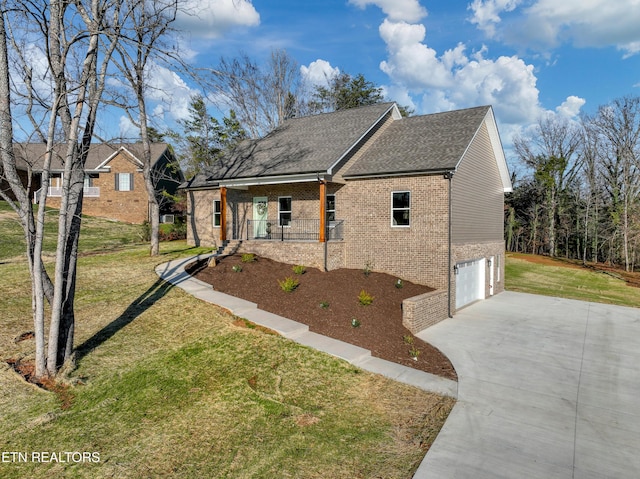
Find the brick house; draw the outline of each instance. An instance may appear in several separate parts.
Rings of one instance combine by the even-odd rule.
[[[126,222],[140,224],[149,219],[148,200],[142,170],[142,144],[95,144],[91,146],[85,166],[85,181],[82,210],[83,214]],[[176,159],[166,143],[153,143],[151,146],[152,168],[157,195],[161,196],[163,190],[173,194],[184,178],[180,169],[176,167]],[[32,190],[35,194],[39,193],[42,164],[46,149],[44,144],[32,143],[16,144],[16,162],[24,176],[26,171],[32,171]],[[50,185],[48,191],[47,206],[59,209],[62,191],[64,168],[59,158],[54,155],[52,162]],[[170,212],[161,206],[161,214]]]
[[[504,251],[503,215],[504,193],[511,190],[511,183],[492,108],[488,106],[407,118],[402,118],[395,103],[381,104],[289,120],[263,139],[245,142],[212,169],[182,185],[188,196],[188,243],[222,248],[230,242],[234,249],[253,252],[276,260],[330,270],[338,268],[370,269],[436,288],[434,292],[404,301],[404,325],[414,333],[453,314],[455,310],[504,290]]]

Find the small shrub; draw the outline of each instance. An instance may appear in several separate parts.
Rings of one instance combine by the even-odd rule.
[[[242,267],[239,265],[234,265],[232,268],[233,271],[239,273],[237,272],[242,272]]]
[[[320,307],[323,309],[327,309],[329,307],[329,303],[326,301],[321,301],[320,303]]]
[[[351,322],[352,327],[356,328],[360,326],[360,324],[361,324],[359,320],[355,318],[353,318],[352,317]]]
[[[417,361],[421,351],[414,346],[409,350],[409,355],[415,360]]]
[[[244,263],[250,263],[255,261],[256,259],[256,255],[252,253],[244,253],[243,255],[242,253],[241,261]]]
[[[412,345],[414,343],[414,339],[413,336],[409,335],[404,335],[403,337],[404,343],[408,345]]]
[[[374,301],[374,296],[371,295],[364,290],[361,290],[358,297],[360,304],[364,306],[369,305]]]
[[[372,271],[372,267],[371,262],[366,262],[364,267],[363,270],[363,274],[368,277]]]
[[[145,220],[142,224],[140,228],[140,232],[139,234],[140,238],[143,242],[147,242],[150,241],[151,235],[151,226],[148,220]]]
[[[403,287],[403,283],[401,279],[397,279],[395,283],[395,287],[398,289],[401,289]]]
[[[283,291],[287,292],[291,292],[295,290],[298,286],[299,285],[299,281],[298,280],[291,277],[287,277],[286,279],[282,281],[278,280],[278,283]]]
[[[300,275],[304,274],[306,271],[306,270],[305,266],[301,265],[294,265],[292,269],[295,274]]]

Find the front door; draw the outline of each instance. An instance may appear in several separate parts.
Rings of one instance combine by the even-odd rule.
[[[253,238],[266,238],[267,236],[268,205],[268,197],[253,197]]]

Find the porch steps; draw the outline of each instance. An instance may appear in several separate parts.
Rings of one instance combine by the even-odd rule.
[[[229,256],[235,254],[241,246],[242,242],[241,240],[225,240],[222,244],[218,249],[216,253],[217,256]]]

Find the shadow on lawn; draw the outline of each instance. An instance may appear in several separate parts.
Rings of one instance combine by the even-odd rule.
[[[94,349],[111,338],[118,332],[132,322],[143,313],[153,306],[156,302],[165,296],[175,285],[161,278],[158,278],[158,280],[142,294],[132,302],[120,316],[97,332],[82,344],[77,347],[75,354],[78,361],[88,354]]]

